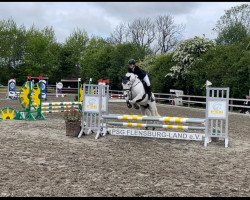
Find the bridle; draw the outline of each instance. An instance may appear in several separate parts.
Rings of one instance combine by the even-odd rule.
[[[133,88],[139,84],[141,82],[139,78],[135,76],[135,80],[132,82],[131,80],[127,80],[127,82],[123,84],[128,84],[126,85],[131,86],[127,89],[123,89],[123,91],[131,91],[132,89]],[[137,80],[138,80],[136,84],[134,86],[134,84],[137,78]]]
[[[130,101],[132,98],[132,88],[133,88],[139,84],[141,81],[142,85],[143,85],[143,84],[140,79],[136,76],[135,75],[135,80],[133,82],[130,80],[128,80],[125,84],[129,85],[130,87],[127,89],[123,89],[123,91],[127,91],[127,95],[129,98]],[[142,98],[136,101],[136,102],[140,102],[141,101],[146,97],[146,93],[145,93]],[[134,86],[134,84],[137,78],[137,80],[138,80],[136,84]],[[131,83],[131,84],[129,83],[130,81]]]

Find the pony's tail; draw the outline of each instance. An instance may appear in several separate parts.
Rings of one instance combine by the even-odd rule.
[[[157,106],[155,101],[155,116],[161,117],[161,116],[158,112]]]

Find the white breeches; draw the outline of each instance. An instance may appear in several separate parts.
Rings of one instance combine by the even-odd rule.
[[[150,83],[148,75],[146,75],[143,79],[146,83],[149,88],[150,84]]]

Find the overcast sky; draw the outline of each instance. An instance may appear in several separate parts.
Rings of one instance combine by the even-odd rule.
[[[215,25],[217,20],[223,15],[225,10],[229,9],[234,6],[242,4],[246,2],[0,2],[0,20],[12,18],[18,25],[24,25],[27,29],[33,24],[42,29],[46,26],[53,26],[57,38],[59,42],[64,42],[67,37],[77,28],[84,29],[88,32],[89,36],[96,35],[104,37],[108,37],[114,28],[122,22],[129,22],[135,18],[144,17],[153,17],[165,14],[171,14],[174,18],[176,24],[181,24],[185,25],[185,29],[183,33],[183,39],[190,38],[196,36],[202,36],[203,34],[210,39],[214,39],[217,35],[211,30]]]

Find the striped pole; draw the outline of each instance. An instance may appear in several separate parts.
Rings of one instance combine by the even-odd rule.
[[[81,105],[81,102],[45,102],[47,103],[42,103],[40,110],[41,110],[41,113],[51,113],[60,112],[64,112],[69,109],[73,107],[74,108],[78,109],[79,111],[79,105]],[[33,104],[34,106],[37,104]],[[32,108],[31,110],[33,110]]]
[[[109,98],[114,99],[125,99],[125,97],[114,97],[112,96]]]
[[[54,106],[58,105],[58,106],[73,105],[81,105],[81,102],[46,102],[41,105],[43,106]]]
[[[73,108],[77,108],[80,106],[76,105],[71,105],[73,106],[56,106],[42,107],[41,108],[42,111],[59,110],[63,111],[62,112],[73,107]]]
[[[65,112],[65,110],[42,110],[42,113],[54,113],[61,112]]]
[[[205,127],[188,126],[169,125],[152,124],[133,123],[129,122],[128,123],[124,122],[109,122],[106,124],[118,126],[136,127],[151,127],[160,128],[171,129],[175,129],[190,130],[190,129],[197,130],[205,130]]]
[[[71,108],[73,107],[65,107],[61,108],[62,107],[57,108],[59,107],[56,108],[52,107],[54,108],[45,107],[41,109],[42,114],[43,113],[47,113],[60,112],[64,112]],[[74,108],[78,109],[78,106],[75,106]]]
[[[56,109],[67,108],[67,109],[72,107],[77,108],[78,108],[78,105],[73,105],[69,106],[42,106],[42,109]]]
[[[128,95],[120,94],[112,94],[109,96],[116,97],[126,97]]]
[[[128,95],[120,94],[111,94],[110,97],[112,99],[126,99],[124,98]]]
[[[134,115],[103,115],[102,117],[105,119],[113,119],[126,120],[130,120],[147,121],[157,121],[166,122],[183,123],[204,123],[205,121],[205,119],[201,118],[190,118],[172,117],[165,116],[161,117],[150,116]]]

